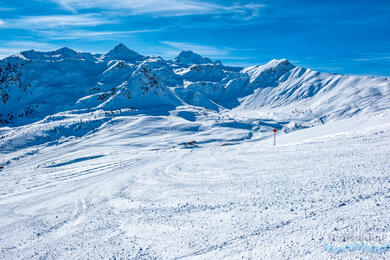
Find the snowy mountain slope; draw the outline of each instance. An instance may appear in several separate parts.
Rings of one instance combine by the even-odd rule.
[[[119,110],[131,110],[133,114],[140,113],[144,114],[155,113],[158,108],[162,114],[172,114],[182,106],[188,107],[189,113],[193,114],[191,106],[202,109],[206,115],[210,109],[220,113],[220,117],[227,122],[223,125],[241,127],[263,131],[271,127],[277,127],[287,131],[311,126],[359,114],[379,112],[390,108],[390,79],[385,77],[356,76],[320,73],[294,65],[286,60],[273,60],[266,64],[242,69],[226,66],[219,62],[214,62],[189,51],[180,53],[174,60],[167,61],[159,57],[151,57],[143,56],[120,44],[106,54],[79,53],[67,48],[49,52],[28,51],[0,60],[0,123],[4,126],[26,125],[35,122],[46,122],[45,119],[62,114],[84,114],[88,119],[88,113],[103,110],[115,115],[112,111]]]
[[[22,122],[36,116],[47,115],[74,108],[75,102],[80,98],[88,94],[88,89],[94,86],[100,70],[104,70],[104,64],[98,63],[93,59],[84,59],[79,55],[66,49],[62,49],[58,51],[46,53],[30,51],[19,55],[4,59],[0,61],[0,72],[1,78],[0,91],[2,94],[2,102],[0,106],[0,120],[6,124],[14,122]]]
[[[316,119],[328,120],[351,116],[358,113],[366,113],[380,111],[390,108],[390,79],[385,77],[355,76],[320,73],[299,67],[294,66],[286,60],[278,61],[274,60],[263,66],[257,66],[248,68],[243,71],[250,75],[250,84],[256,88],[255,93],[243,98],[240,105],[237,109],[245,111],[262,109],[279,111],[285,117],[294,117],[293,113],[299,113],[302,111],[308,111],[307,119],[313,120]]]

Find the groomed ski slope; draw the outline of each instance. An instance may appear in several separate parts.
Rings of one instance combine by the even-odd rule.
[[[202,139],[190,130],[172,130],[167,125],[178,125],[178,122],[159,121],[157,116],[131,116],[114,125],[107,125],[94,134],[61,142],[32,146],[2,155],[4,160],[9,162],[0,173],[0,259],[96,259],[100,258],[159,259],[283,259],[373,258],[384,259],[390,257],[390,250],[378,254],[355,250],[337,254],[326,249],[326,245],[332,245],[328,235],[347,234],[386,234],[390,240],[390,159],[390,112],[359,116],[289,133],[279,133],[276,148],[271,135],[266,134],[225,144],[215,141],[185,147],[179,142]],[[236,133],[227,131],[211,131],[207,137],[219,141],[220,134],[234,138]],[[154,122],[156,132],[151,131],[149,122]]]

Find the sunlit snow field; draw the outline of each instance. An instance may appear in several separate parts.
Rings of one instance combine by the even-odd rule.
[[[3,127],[3,133],[17,136],[2,142],[0,181],[0,259],[26,258],[65,259],[128,258],[133,259],[226,259],[302,258],[311,259],[344,258],[390,258],[390,214],[390,113],[383,112],[370,115],[363,115],[289,133],[279,132],[275,148],[271,131],[254,131],[248,139],[248,129],[239,125],[215,125],[216,119],[212,117],[213,124],[206,118],[193,122],[177,116],[140,115],[118,116],[105,123],[94,132],[81,138],[74,137],[41,144],[35,139],[37,146],[25,145],[29,140],[26,134],[36,127],[35,134],[41,130],[39,122],[12,132]],[[382,235],[382,241],[364,241],[366,245],[378,248],[377,252],[370,247],[353,247],[343,251],[341,247],[353,242],[332,241],[332,237],[343,235],[363,236],[369,234]],[[18,147],[12,151],[6,147]]]

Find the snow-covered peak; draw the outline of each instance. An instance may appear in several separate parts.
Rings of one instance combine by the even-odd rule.
[[[55,51],[49,53],[56,55],[54,54],[57,54],[65,56],[73,57],[77,55],[77,52],[72,49],[71,49],[67,47],[62,47],[64,48],[61,48]]]
[[[111,60],[124,60],[128,62],[133,62],[142,60],[144,57],[138,53],[134,51],[129,49],[123,44],[118,44],[118,45],[106,54],[105,54],[103,59],[106,61]]]
[[[263,64],[263,68],[264,70],[271,69],[276,69],[280,70],[280,69],[284,70],[288,70],[295,67],[294,65],[290,63],[287,59],[272,59],[271,61],[264,65]]]
[[[36,59],[43,56],[41,52],[36,51],[32,49],[30,50],[24,51],[19,54],[18,56],[22,58],[29,59]]]
[[[243,69],[242,72],[251,75],[258,74],[262,72],[269,71],[287,71],[295,67],[294,65],[290,63],[287,59],[273,59],[267,63],[263,65],[257,65],[248,67]]]
[[[21,52],[18,56],[19,58],[31,60],[50,61],[72,60],[93,59],[95,58],[90,54],[88,53],[79,53],[67,47],[64,47],[57,50],[44,52],[45,51],[40,51],[30,50]]]
[[[136,55],[140,55],[134,51],[133,51],[128,48],[123,44],[119,44],[113,48],[108,54],[114,54],[127,55],[132,54],[138,56]]]
[[[269,62],[263,65],[258,65],[245,68],[240,72],[245,73],[250,76],[250,81],[251,83],[256,82],[263,82],[263,83],[271,79],[272,81],[281,77],[289,71],[295,68],[296,68],[296,66],[290,63],[287,59],[283,59],[277,60],[278,59],[274,59]]]
[[[203,57],[191,51],[182,51],[174,60],[186,65],[195,64],[208,64],[213,62],[208,58],[204,57]]]

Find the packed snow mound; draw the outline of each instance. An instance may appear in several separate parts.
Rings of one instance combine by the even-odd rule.
[[[182,51],[174,60],[180,63],[188,65],[195,64],[207,64],[214,63],[208,58],[206,58],[199,55],[191,51]]]
[[[390,80],[386,77],[375,77],[320,73],[291,64],[287,59],[273,60],[266,64],[244,68],[224,66],[219,62],[215,62],[189,51],[181,52],[175,60],[165,60],[159,57],[143,56],[120,44],[106,54],[80,53],[66,47],[53,51],[43,52],[31,50],[0,60],[0,125],[22,125],[39,120],[56,113],[67,111],[88,111],[100,109],[110,110],[117,109],[141,109],[146,112],[151,108],[159,107],[168,111],[174,110],[179,106],[195,106],[240,116],[264,117],[297,122],[315,124],[363,113],[379,112],[390,108]]]

